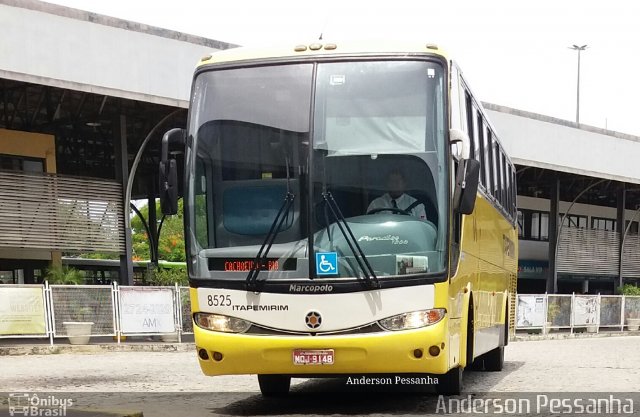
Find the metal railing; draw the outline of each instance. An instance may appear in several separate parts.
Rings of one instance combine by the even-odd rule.
[[[90,336],[113,336],[119,344],[125,336],[161,336],[164,341],[181,341],[182,335],[193,333],[188,287],[171,286],[157,287],[129,286],[120,286],[115,283],[111,286],[89,285],[50,285],[46,283],[42,285],[0,285],[0,338],[49,338],[51,346],[56,338],[69,337],[72,343],[88,343]]]
[[[88,285],[69,286],[65,285],[0,285],[0,338],[49,338],[52,345],[57,337],[85,337],[85,344],[90,336],[113,336],[119,344],[124,336],[161,336],[164,341],[182,341],[182,335],[193,333],[189,288],[176,285],[163,287],[121,286],[114,284],[110,286]],[[638,331],[640,324],[640,296],[533,294],[517,294],[515,331],[563,332]]]
[[[517,294],[517,316],[516,331],[534,330],[546,333],[553,331],[583,332],[596,333],[603,331],[638,331],[640,323],[640,296],[604,295],[581,295],[571,294],[565,295],[553,294]]]

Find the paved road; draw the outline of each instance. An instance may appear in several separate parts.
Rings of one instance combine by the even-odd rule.
[[[362,388],[345,385],[344,380],[294,380],[293,395],[287,400],[265,400],[260,396],[255,376],[227,376],[211,378],[201,375],[194,352],[112,352],[108,353],[0,357],[0,391],[17,392],[72,392],[77,405],[108,406],[125,409],[143,409],[146,417],[185,415],[319,415],[375,413],[379,415],[417,414],[422,415],[434,412],[438,396],[430,395],[397,393],[391,395],[383,393],[372,395],[371,391],[380,391],[379,387],[366,387],[367,392],[362,393]],[[513,342],[507,347],[505,371],[499,373],[465,372],[465,391],[481,393],[492,392],[612,392],[638,391],[640,384],[640,337],[607,337],[601,338]],[[336,391],[347,395],[335,395]]]

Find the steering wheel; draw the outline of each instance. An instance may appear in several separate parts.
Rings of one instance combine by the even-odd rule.
[[[409,215],[410,215],[409,211],[398,208],[391,207],[388,207],[384,208],[375,208],[370,210],[365,214],[373,214],[378,213],[384,211],[390,211],[398,214]]]

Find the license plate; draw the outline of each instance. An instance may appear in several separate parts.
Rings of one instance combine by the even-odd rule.
[[[334,349],[327,349],[325,350],[293,350],[293,365],[332,365],[334,362]]]

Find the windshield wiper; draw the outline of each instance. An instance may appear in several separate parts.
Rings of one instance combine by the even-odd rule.
[[[267,256],[278,234],[281,230],[282,225],[284,221],[288,216],[290,209],[293,204],[295,197],[295,195],[289,191],[287,191],[283,202],[276,216],[273,221],[269,231],[257,254],[252,268],[247,275],[246,282],[247,290],[255,290],[257,287],[257,279],[263,264],[267,260]]]
[[[360,246],[359,245],[350,227],[346,221],[337,203],[330,192],[327,191],[322,193],[323,200],[324,200],[334,216],[337,220],[337,224],[339,229],[343,235],[352,253],[366,280],[372,288],[381,288],[377,277],[374,271]]]

